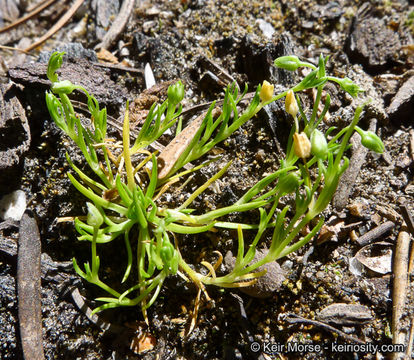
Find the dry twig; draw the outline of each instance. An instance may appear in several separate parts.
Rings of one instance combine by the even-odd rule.
[[[406,349],[405,355],[407,359],[411,359],[412,357],[413,344],[414,336],[414,317],[411,318],[411,323],[409,335],[408,340],[408,345]]]
[[[412,161],[414,161],[414,129],[412,129],[409,131],[410,137],[410,153]]]
[[[217,72],[216,76],[223,79],[225,83],[235,84],[235,85],[240,92],[240,88],[238,84],[234,78],[222,67],[217,64],[210,59],[204,56],[199,60],[204,67],[208,69],[210,69]]]
[[[369,244],[376,240],[383,235],[392,230],[395,226],[394,222],[390,221],[387,221],[372,229],[363,235],[359,237],[356,241],[361,247]]]
[[[120,11],[115,19],[112,24],[110,28],[103,38],[102,42],[95,46],[95,50],[101,48],[108,49],[116,39],[117,39],[124,29],[133,10],[135,0],[124,0],[121,7]]]
[[[23,50],[28,52],[34,49],[43,43],[51,37],[65,25],[71,18],[82,4],[83,4],[84,0],[77,0],[67,12],[51,27],[47,33],[42,36],[34,43],[25,49]]]
[[[401,205],[400,208],[402,215],[410,233],[414,238],[414,221],[413,217],[411,213],[406,205]],[[409,260],[408,273],[410,274],[413,272],[414,268],[414,246],[411,246],[410,258]]]
[[[18,19],[12,23],[0,29],[0,33],[2,33],[14,28],[27,21],[32,18],[52,4],[58,0],[49,0],[47,1],[46,1],[42,4],[34,9],[26,15]]]
[[[401,324],[400,320],[404,310],[408,283],[408,257],[410,241],[410,236],[405,226],[403,226],[398,236],[395,252],[394,261],[394,274],[393,297],[393,309],[391,329],[393,335],[392,344],[400,344],[404,343],[402,333],[400,332]]]
[[[303,323],[312,325],[323,329],[330,332],[338,334],[341,337],[347,341],[354,343],[361,344],[365,344],[365,342],[364,342],[359,339],[347,334],[344,332],[332,326],[320,321],[307,319],[298,315],[292,313],[288,313],[286,319],[284,320],[290,324]]]
[[[118,325],[109,323],[103,320],[102,320],[100,316],[96,314],[92,314],[92,310],[88,306],[79,291],[75,286],[70,292],[73,300],[76,305],[86,316],[89,320],[103,330],[108,333],[117,334],[122,333],[126,329]]]
[[[144,71],[142,69],[138,69],[130,67],[124,66],[118,64],[98,63],[93,63],[93,66],[97,67],[106,68],[113,70],[128,72],[135,73],[143,75]]]

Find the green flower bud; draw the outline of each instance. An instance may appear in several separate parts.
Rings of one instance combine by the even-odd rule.
[[[361,136],[361,143],[362,145],[370,150],[374,151],[377,153],[383,153],[385,148],[383,143],[381,140],[374,132],[370,131],[361,131],[363,132],[359,132]]]
[[[170,264],[170,270],[173,275],[175,275],[176,274],[178,270],[179,260],[179,256],[177,251],[175,251],[174,256]]]
[[[68,80],[62,80],[64,81],[55,82],[51,88],[54,93],[61,94],[69,94],[73,92],[73,90],[79,87],[73,84]]]
[[[326,159],[328,152],[328,147],[326,139],[322,132],[317,129],[315,129],[312,133],[310,138],[311,144],[311,153],[318,158],[323,160]]]
[[[359,92],[364,92],[365,90],[360,87],[356,84],[350,79],[346,77],[341,79],[339,78],[328,78],[333,81],[334,81],[339,84],[342,89],[347,92],[353,97],[357,96]]]
[[[181,102],[184,97],[185,93],[184,85],[183,85],[181,81],[179,81],[174,84],[169,86],[167,92],[168,99],[170,103],[171,104],[176,105]]]
[[[100,227],[102,224],[104,220],[102,215],[96,206],[91,203],[87,202],[88,213],[87,216],[87,223],[92,226],[95,227]]]
[[[65,121],[63,108],[60,102],[56,97],[55,95],[49,92],[46,92],[46,102],[49,113],[52,119],[59,128],[66,132],[67,132],[67,125]]]
[[[170,266],[171,260],[172,260],[174,256],[175,250],[172,244],[168,242],[165,242],[160,250],[160,256],[163,262],[166,266]]]
[[[326,72],[325,70],[326,64],[327,59],[328,61],[329,56],[325,57],[327,58],[325,59],[322,54],[320,54],[318,65],[318,78],[322,78],[326,76]]]
[[[61,67],[63,60],[63,56],[66,52],[54,52],[51,56],[48,63],[47,74],[48,79],[53,83],[58,81],[58,77],[56,73],[57,70]]]
[[[282,56],[274,60],[274,65],[277,67],[290,71],[294,71],[298,69],[301,65],[301,62],[297,56]]]
[[[309,88],[319,87],[317,86],[321,85],[327,81],[327,79],[325,78],[317,78],[318,72],[317,70],[314,70],[308,74],[303,80],[292,89],[294,92],[298,92]]]
[[[278,183],[277,186],[278,187],[281,194],[286,194],[294,192],[299,187],[300,181],[299,177],[294,173],[288,173],[280,178]]]

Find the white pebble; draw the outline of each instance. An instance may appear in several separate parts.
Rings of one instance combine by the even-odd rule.
[[[275,30],[271,24],[262,19],[257,19],[256,22],[258,25],[264,36],[268,38],[270,40],[275,32]]]
[[[4,220],[11,219],[17,221],[21,219],[26,208],[26,195],[22,190],[18,190],[4,196],[0,201],[0,217]]]

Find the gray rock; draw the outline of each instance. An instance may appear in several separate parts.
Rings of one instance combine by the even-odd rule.
[[[318,4],[314,5],[311,9],[311,13],[312,17],[313,18],[318,20],[319,19],[323,21],[329,21],[338,20],[344,13],[345,12],[342,6],[337,2],[333,1],[329,1],[327,4],[323,5]]]
[[[241,40],[236,61],[236,67],[239,72],[244,73],[248,76],[249,81],[255,84],[259,84],[265,79],[274,84],[280,84],[286,86],[290,86],[293,82],[293,73],[283,69],[276,68],[273,63],[276,58],[280,56],[290,55],[294,53],[294,46],[290,34],[285,32],[276,38],[273,35],[273,41],[264,43],[263,40],[257,36],[251,35],[246,36]]]
[[[4,220],[8,220],[10,219],[14,221],[18,221],[22,218],[23,214],[26,209],[26,203],[27,205],[26,197],[24,191],[20,190],[15,191],[6,195],[0,199],[0,218]]]
[[[391,102],[386,111],[391,121],[405,122],[414,120],[414,76],[411,76],[399,89],[397,93],[393,98]]]
[[[262,19],[257,19],[256,22],[258,25],[263,34],[266,38],[271,39],[273,35],[275,32],[275,30],[271,24]]]
[[[347,42],[346,51],[352,62],[361,64],[368,73],[374,74],[385,70],[391,67],[395,61],[395,57],[401,47],[401,44],[397,33],[387,27],[383,19],[371,17],[363,19],[355,18],[353,28]]]
[[[53,52],[57,51],[61,52],[65,52],[65,61],[75,62],[80,59],[84,59],[91,62],[98,62],[96,52],[90,49],[85,49],[81,43],[72,42],[74,43],[68,43],[63,45],[56,48],[52,51],[42,51],[39,55],[38,62],[43,63],[48,63],[50,57]]]
[[[14,0],[0,0],[0,26],[3,27],[4,25],[4,20],[11,22],[16,20],[19,16],[19,6],[18,1]]]

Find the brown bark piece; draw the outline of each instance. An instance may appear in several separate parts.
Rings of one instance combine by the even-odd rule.
[[[92,63],[83,59],[76,59],[76,63],[64,62],[61,68],[57,71],[60,80],[69,80],[74,84],[83,86],[89,93],[94,95],[102,107],[106,106],[110,108],[117,109],[122,105],[124,105],[129,95],[126,90],[114,82],[104,71],[97,67]],[[14,82],[25,85],[28,91],[32,91],[36,89],[43,91],[50,89],[51,84],[46,75],[47,69],[47,64],[34,63],[14,67],[9,69],[9,76]],[[75,91],[70,97],[83,102],[85,102],[85,96],[78,96],[79,92]]]
[[[41,297],[41,248],[40,237],[36,222],[34,218],[25,213],[20,221],[17,269],[18,312],[21,339],[24,359],[29,360],[39,360],[44,359],[42,336]]]
[[[0,87],[0,172],[2,176],[0,178],[0,188],[5,192],[12,190],[11,187],[16,185],[10,183],[10,178],[19,178],[18,174],[20,170],[21,159],[25,152],[29,149],[31,137],[28,122],[25,115],[25,111],[14,92],[12,86],[2,84]]]

